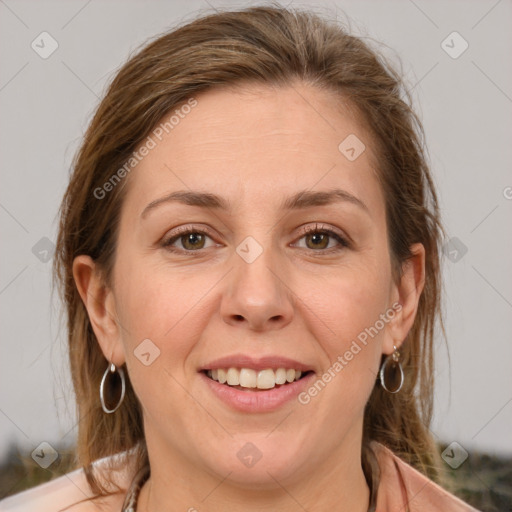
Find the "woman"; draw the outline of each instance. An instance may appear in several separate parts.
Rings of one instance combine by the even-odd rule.
[[[440,315],[439,249],[442,233],[436,194],[422,148],[421,125],[405,100],[399,76],[369,47],[340,28],[309,13],[276,7],[263,7],[206,16],[156,39],[131,59],[117,74],[86,133],[62,207],[55,269],[67,307],[71,366],[79,413],[78,456],[82,469],[4,501],[2,510],[210,511],[229,510],[465,511],[473,509],[433,482],[440,479],[437,451],[428,430],[432,398],[433,332]]]

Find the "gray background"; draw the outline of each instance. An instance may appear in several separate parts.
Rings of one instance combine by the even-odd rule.
[[[458,441],[467,451],[484,449],[499,454],[512,454],[512,275],[511,271],[512,149],[512,81],[511,36],[512,5],[509,0],[433,2],[405,0],[390,2],[290,2],[342,20],[349,15],[353,32],[380,41],[390,48],[384,51],[394,62],[399,57],[425,127],[433,171],[439,189],[444,220],[450,238],[455,237],[443,262],[450,365],[444,343],[439,339],[434,433],[442,442]],[[1,162],[0,227],[1,231],[0,274],[1,355],[0,360],[0,460],[12,442],[28,454],[44,440],[59,446],[72,443],[76,434],[74,406],[66,357],[65,330],[59,303],[51,294],[48,244],[55,240],[57,208],[66,185],[72,157],[108,80],[133,50],[150,37],[192,18],[199,9],[206,13],[225,7],[246,7],[253,2],[188,1],[138,2],[67,1],[63,2],[0,0],[0,156]],[[30,46],[43,30],[49,32],[60,46],[48,59],[42,59]],[[455,30],[470,44],[458,58],[451,58],[441,44]],[[463,40],[451,37],[447,41],[452,53],[462,48]]]

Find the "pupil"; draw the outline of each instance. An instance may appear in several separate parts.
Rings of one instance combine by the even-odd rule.
[[[186,236],[186,242],[185,246],[194,246],[199,243],[200,243],[203,235],[196,233],[190,233],[190,234]]]
[[[318,247],[320,246],[321,247],[325,246],[326,235],[322,233],[317,233],[312,235],[311,236],[310,234],[312,243]]]

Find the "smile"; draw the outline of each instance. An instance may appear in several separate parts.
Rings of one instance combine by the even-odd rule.
[[[274,370],[270,368],[259,370],[248,368],[237,368],[232,367],[228,368],[219,368],[206,371],[206,375],[213,380],[226,385],[240,389],[255,389],[266,390],[297,381],[302,378],[303,372],[299,370],[292,369],[278,368]]]
[[[220,402],[237,411],[247,413],[264,413],[277,410],[289,403],[297,405],[297,396],[308,388],[314,380],[316,374],[312,371],[304,371],[288,369],[284,371],[284,375],[290,376],[291,382],[286,378],[283,383],[283,367],[275,370],[269,368],[258,370],[247,368],[239,368],[231,367],[226,369],[220,368],[209,370],[198,372],[203,382],[209,390]],[[254,385],[254,387],[245,387],[239,383],[247,385]],[[224,380],[223,384],[219,380]]]

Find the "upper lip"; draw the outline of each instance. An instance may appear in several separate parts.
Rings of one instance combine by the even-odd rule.
[[[312,371],[311,366],[289,358],[277,355],[269,355],[257,358],[243,354],[234,354],[234,355],[222,357],[208,363],[201,367],[200,371],[217,369],[234,368],[245,368],[257,370],[272,369],[282,368],[299,370],[303,372]]]

